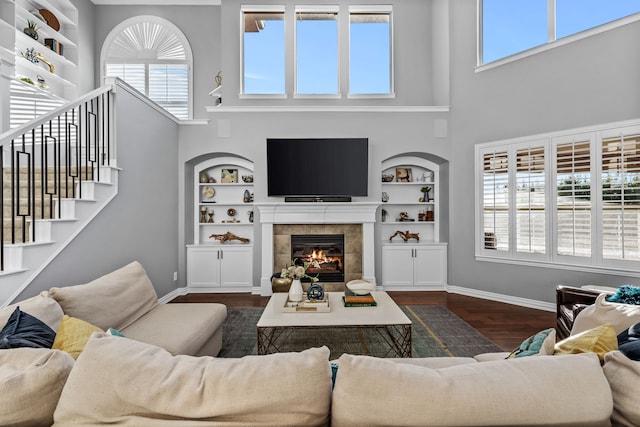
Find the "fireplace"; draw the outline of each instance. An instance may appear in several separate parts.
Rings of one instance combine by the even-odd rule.
[[[319,282],[343,282],[345,277],[344,274],[344,234],[309,234],[297,235],[291,235],[291,257],[297,264],[301,265],[305,262],[318,261],[319,268],[311,266],[307,269],[307,274],[318,277]]]

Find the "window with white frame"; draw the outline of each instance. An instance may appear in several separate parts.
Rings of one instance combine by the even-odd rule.
[[[393,78],[392,67],[393,63],[392,36],[392,15],[391,6],[349,6],[349,95],[365,95],[370,94],[387,95],[393,93]]]
[[[138,16],[124,21],[109,34],[103,46],[101,57],[103,76],[117,77],[123,80],[180,119],[190,119],[192,115],[192,53],[187,39],[175,25],[164,19],[153,16]]]
[[[476,254],[479,259],[499,261],[579,266],[589,269],[628,272],[640,268],[640,120],[636,122],[617,123],[590,128],[478,145],[476,149],[478,205],[476,219]]]
[[[245,96],[262,96],[285,97],[289,86],[293,87],[295,97],[341,97],[340,81],[348,81],[348,97],[393,97],[393,68],[392,7],[385,5],[349,6],[347,16],[342,17],[339,5],[297,5],[293,10],[295,17],[289,16],[282,5],[263,5],[259,6],[243,5],[241,9],[242,39],[241,43],[242,77],[241,94]],[[348,21],[348,31],[340,31],[340,20]],[[295,31],[289,32],[286,27],[288,22],[295,23]],[[287,57],[292,58],[293,70],[287,70]],[[286,78],[294,75],[294,82],[290,85]],[[348,63],[342,65],[339,58],[348,58]],[[293,43],[288,43],[288,37],[293,37]]]
[[[524,1],[502,0],[480,0],[478,4],[480,21],[479,44],[479,65],[494,61],[597,27],[640,12],[640,0],[532,0]]]
[[[308,94],[319,95],[323,94],[334,95],[339,93],[338,42],[338,6],[296,6],[296,94]]]
[[[268,95],[285,94],[285,15],[283,6],[266,6],[262,7],[242,6],[242,52],[243,64],[241,93],[255,95]]]

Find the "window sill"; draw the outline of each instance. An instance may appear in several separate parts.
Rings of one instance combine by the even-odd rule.
[[[218,106],[207,106],[206,111],[210,113],[214,112],[219,113],[242,113],[255,112],[262,113],[271,112],[275,113],[288,112],[312,112],[317,113],[328,112],[383,113],[445,113],[450,111],[450,106],[336,106],[261,106],[257,105],[247,106],[227,106],[222,105]]]
[[[578,271],[590,273],[604,274],[629,277],[640,277],[640,273],[637,269],[629,268],[610,267],[600,266],[594,266],[582,264],[577,264],[557,263],[548,261],[532,260],[514,259],[499,257],[494,257],[483,255],[476,255],[475,257],[476,261],[501,263],[506,264],[535,267],[551,268],[563,270]]]

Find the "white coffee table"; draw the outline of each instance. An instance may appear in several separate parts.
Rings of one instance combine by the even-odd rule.
[[[411,321],[385,291],[371,292],[378,305],[374,307],[345,307],[342,300],[343,292],[327,292],[331,311],[327,313],[303,312],[285,312],[281,310],[287,299],[288,293],[277,293],[273,294],[257,324],[257,334],[258,354],[277,353],[281,345],[288,337],[287,331],[303,328],[362,328],[376,330],[390,346],[389,353],[399,357],[411,357]]]

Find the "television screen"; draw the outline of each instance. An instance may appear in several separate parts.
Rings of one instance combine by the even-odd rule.
[[[268,138],[267,143],[267,160],[268,196],[367,196],[368,176],[368,138],[287,139],[276,139]]]

